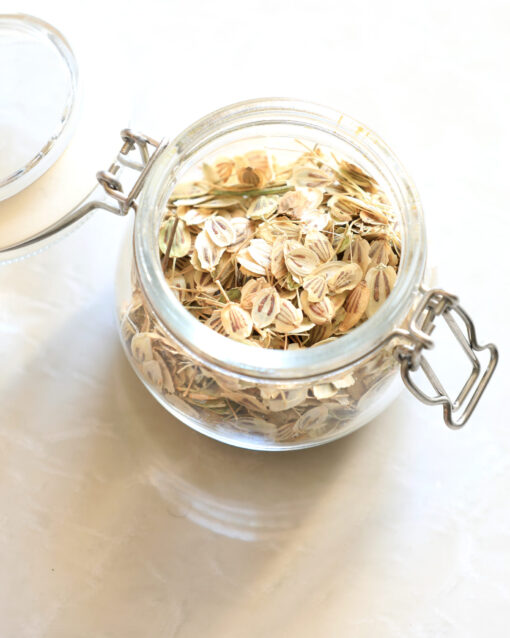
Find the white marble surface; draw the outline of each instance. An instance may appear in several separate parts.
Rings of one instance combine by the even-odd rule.
[[[277,2],[117,2],[81,4],[34,0],[3,7],[33,13],[61,27],[71,42],[95,62],[108,55],[114,66],[130,64],[139,83],[133,88],[134,124],[155,135],[176,133],[195,118],[225,103],[258,95],[292,95],[335,105],[367,123],[390,142],[413,176],[424,201],[432,250],[440,267],[439,284],[459,294],[476,319],[481,340],[493,340],[501,347],[502,363],[473,420],[462,432],[451,432],[442,424],[440,411],[423,406],[406,393],[374,423],[343,440],[318,449],[277,455],[242,451],[208,440],[170,418],[137,381],[122,353],[113,321],[113,286],[117,247],[125,225],[123,220],[99,213],[71,236],[36,257],[0,268],[0,637],[5,638],[190,638],[329,637],[370,638],[480,637],[507,638],[510,621],[510,452],[508,404],[508,353],[509,280],[507,224],[508,206],[509,3],[505,2]]]

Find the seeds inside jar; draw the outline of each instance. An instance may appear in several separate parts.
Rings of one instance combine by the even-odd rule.
[[[400,254],[400,237],[395,215],[375,179],[359,167],[315,146],[311,149],[307,148],[293,163],[281,163],[265,149],[250,151],[241,156],[219,157],[210,164],[203,164],[200,180],[178,183],[169,199],[167,213],[162,221],[159,239],[162,265],[170,288],[193,315],[212,329],[233,339],[264,348],[283,349],[308,347],[320,343],[314,338],[319,325],[328,342],[354,329],[375,313],[388,297],[396,279]],[[196,285],[205,276],[210,283],[207,287]]]
[[[274,156],[264,149],[249,151],[240,157],[224,155],[195,169],[200,171],[195,180],[185,179],[174,188],[159,230],[159,255],[168,289],[197,320],[222,335],[249,346],[289,351],[319,346],[342,338],[377,312],[390,295],[398,273],[400,254],[400,236],[397,221],[388,200],[374,178],[355,165],[315,146],[291,157]],[[141,291],[135,267],[133,271],[133,293],[122,315],[121,331],[132,360],[141,377],[176,411],[215,429],[229,429],[279,442],[311,440],[350,424],[359,404],[389,381],[397,364],[391,350],[384,349],[357,365],[355,370],[338,372],[323,381],[306,382],[248,381],[198,362],[162,328]]]

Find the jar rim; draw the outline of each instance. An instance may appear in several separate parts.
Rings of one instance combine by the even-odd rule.
[[[332,108],[289,98],[262,98],[236,103],[210,113],[180,133],[156,161],[143,187],[135,219],[134,236],[135,257],[142,289],[155,315],[172,336],[186,351],[209,367],[264,381],[303,379],[345,369],[364,358],[383,344],[394,330],[402,325],[411,308],[423,277],[426,259],[426,239],[422,208],[414,185],[396,156],[378,136],[358,121]],[[177,170],[181,162],[210,140],[229,131],[265,123],[299,125],[319,129],[350,144],[385,170],[399,196],[403,247],[397,280],[389,298],[377,312],[360,326],[335,341],[315,347],[288,351],[259,348],[237,342],[210,329],[190,314],[174,295],[168,294],[168,287],[161,267],[157,239],[162,199],[168,192],[170,175]]]

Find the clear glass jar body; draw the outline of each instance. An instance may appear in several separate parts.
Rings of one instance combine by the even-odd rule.
[[[401,389],[398,360],[394,357],[395,330],[405,328],[410,313],[416,303],[425,267],[425,235],[420,205],[412,184],[391,151],[368,129],[335,111],[310,104],[281,99],[245,102],[213,113],[183,132],[171,143],[153,167],[143,187],[137,213],[126,236],[118,268],[117,283],[117,315],[123,347],[135,371],[157,400],[168,410],[189,426],[221,441],[251,449],[276,450],[304,448],[334,440],[364,425],[387,407]],[[399,219],[402,235],[402,256],[396,285],[388,300],[378,312],[358,328],[334,342],[298,351],[265,350],[237,343],[212,331],[192,317],[168,290],[160,265],[157,241],[158,228],[172,187],[191,168],[208,157],[262,144],[276,151],[295,151],[296,139],[322,145],[364,168],[375,177],[388,196]]]

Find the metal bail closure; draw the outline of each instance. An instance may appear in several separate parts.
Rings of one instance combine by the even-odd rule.
[[[395,353],[401,363],[401,376],[408,389],[426,405],[442,405],[446,425],[454,430],[464,426],[472,414],[482,395],[494,371],[498,361],[498,352],[495,344],[478,345],[474,324],[464,309],[460,306],[456,297],[440,289],[432,289],[425,292],[411,319],[408,331],[403,336],[410,341],[410,344],[396,346]],[[442,317],[468,357],[472,366],[470,375],[454,402],[449,396],[422,352],[433,347],[434,343],[430,336],[435,327],[435,319]],[[437,394],[431,397],[417,386],[412,378],[411,373],[416,371],[421,367]],[[490,355],[489,363],[483,373],[480,361],[475,353],[488,350]],[[461,328],[462,322],[466,328],[467,338]]]

